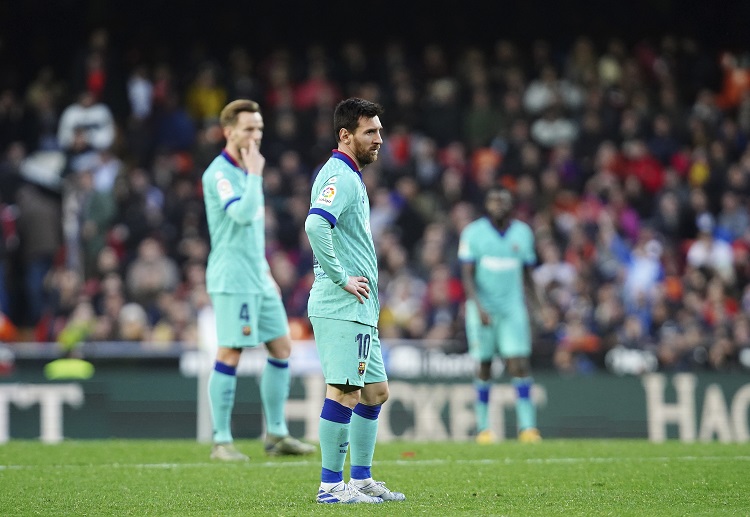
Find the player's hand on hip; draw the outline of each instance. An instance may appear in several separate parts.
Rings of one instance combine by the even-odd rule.
[[[368,279],[366,277],[358,276],[359,277],[350,276],[346,285],[344,286],[344,290],[357,297],[359,303],[364,303],[364,298],[369,299],[370,288]]]
[[[246,171],[250,174],[261,176],[265,165],[265,159],[259,150],[259,145],[256,141],[251,139],[247,148],[240,148],[241,158]]]

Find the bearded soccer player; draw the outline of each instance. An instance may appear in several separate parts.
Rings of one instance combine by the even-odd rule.
[[[208,382],[214,442],[210,457],[217,460],[230,461],[248,461],[248,457],[234,447],[231,420],[237,383],[236,372],[243,349],[256,347],[265,342],[269,355],[260,382],[260,391],[265,420],[265,451],[270,456],[312,454],[316,448],[289,436],[285,414],[290,385],[289,361],[291,342],[286,312],[265,256],[264,196],[262,189],[262,176],[265,160],[260,151],[264,125],[259,105],[254,100],[234,100],[224,107],[220,115],[220,122],[226,142],[224,150],[216,157],[203,174],[202,181],[211,245],[206,275],[207,290],[210,294],[215,314],[218,347],[215,365]]]
[[[377,293],[378,273],[377,260],[369,223],[370,209],[366,188],[361,176],[361,169],[376,160],[382,143],[379,105],[360,98],[351,98],[340,102],[334,110],[334,125],[338,145],[315,179],[311,193],[311,207],[304,226],[314,253],[315,278],[309,298],[308,311],[327,387],[320,419],[320,445],[322,457],[321,481],[317,496],[318,503],[376,503],[405,500],[404,494],[390,491],[382,481],[375,481],[371,474],[380,410],[389,393],[377,327],[380,308]],[[348,449],[350,450],[351,478],[347,484],[343,479],[343,469]]]

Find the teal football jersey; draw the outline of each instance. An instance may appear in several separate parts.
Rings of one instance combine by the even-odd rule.
[[[264,201],[261,176],[247,174],[244,169],[224,150],[208,167],[202,177],[203,193],[211,244],[206,273],[207,291],[213,293],[260,293],[272,285],[269,275],[269,267],[265,253],[265,234]]]
[[[488,218],[484,217],[467,225],[461,234],[459,246],[458,257],[462,262],[471,262],[475,264],[475,280],[479,302],[486,311],[498,313],[509,312],[524,302],[523,269],[526,265],[532,265],[536,263],[533,232],[527,224],[518,220],[513,220],[507,230],[502,234],[492,224]]]
[[[315,280],[311,290],[308,306],[308,315],[341,320],[354,321],[377,327],[380,309],[377,290],[378,278],[377,258],[370,228],[370,206],[365,186],[353,160],[344,153],[335,150],[333,155],[321,168],[312,187],[309,217],[317,215],[326,219],[332,228],[332,238],[335,255],[348,276],[363,276],[369,280],[370,296],[361,305],[355,296],[345,291],[330,279],[315,258],[314,263]]]

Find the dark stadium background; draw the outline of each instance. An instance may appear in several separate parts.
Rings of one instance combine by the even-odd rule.
[[[577,35],[584,34],[596,40],[616,35],[627,41],[660,37],[666,33],[694,37],[708,48],[730,48],[748,42],[747,22],[750,18],[750,1],[717,2],[666,0],[593,1],[580,0],[551,2],[541,0],[437,2],[382,1],[364,2],[322,1],[249,1],[245,2],[141,0],[122,1],[76,0],[1,0],[0,5],[0,85],[23,84],[41,63],[66,64],[72,52],[81,47],[93,27],[105,25],[111,32],[113,45],[149,53],[171,46],[174,52],[199,44],[217,50],[240,43],[257,52],[265,52],[280,45],[299,48],[312,42],[329,45],[355,36],[371,49],[394,37],[411,44],[441,42],[458,51],[464,43],[490,44],[502,36],[522,44],[541,37],[561,45],[569,44]]]

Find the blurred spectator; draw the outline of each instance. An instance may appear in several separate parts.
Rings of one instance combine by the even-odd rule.
[[[558,104],[550,103],[544,110],[541,117],[532,123],[530,130],[532,136],[536,142],[546,148],[550,148],[560,144],[570,144],[574,142],[578,133],[578,129],[573,121],[564,116]]]
[[[419,337],[435,343],[447,343],[454,339],[459,329],[458,315],[463,295],[463,290],[460,280],[454,275],[446,264],[441,264],[432,269],[427,285],[423,308],[421,312],[424,316],[425,329],[421,332],[413,334],[409,337]]]
[[[717,104],[723,109],[728,109],[733,110],[738,107],[745,93],[750,91],[750,64],[747,56],[742,56],[741,58],[730,52],[724,52],[720,57],[720,64],[723,72],[722,87],[717,98]]]
[[[559,333],[559,343],[554,355],[554,365],[561,373],[570,374],[590,374],[597,370],[597,355],[600,350],[600,338],[591,332],[586,325],[581,314],[575,311],[569,311]]]
[[[126,143],[129,153],[133,155],[134,161],[140,165],[144,165],[148,158],[153,137],[152,119],[155,100],[155,86],[151,76],[149,67],[143,63],[139,63],[132,70],[126,84],[129,107],[127,123],[125,130]]]
[[[162,246],[155,238],[147,237],[138,246],[138,254],[127,268],[125,280],[127,292],[131,299],[141,306],[150,310],[154,310],[159,294],[165,291],[170,292],[177,287],[179,280],[179,271],[173,259],[165,255]]]
[[[142,306],[135,302],[131,302],[122,306],[120,310],[116,321],[117,327],[114,339],[129,342],[149,341],[151,337],[151,330],[146,312]]]
[[[154,87],[149,75],[147,66],[143,64],[139,64],[133,70],[127,82],[127,86],[128,98],[130,106],[130,119],[140,127],[142,122],[147,120],[151,115],[153,106],[154,94]]]
[[[185,107],[180,102],[179,94],[167,87],[163,98],[157,97],[160,101],[154,112],[153,119],[154,135],[152,144],[155,151],[173,151],[190,150],[195,141],[196,135],[196,124]]]
[[[200,67],[191,83],[187,86],[186,93],[186,107],[188,112],[198,127],[202,127],[204,124],[217,120],[222,107],[227,103],[227,95],[226,90],[219,81],[219,72],[216,66],[210,63],[204,63]]]
[[[661,261],[663,247],[661,243],[654,238],[651,232],[643,231],[632,251],[630,259],[625,268],[623,282],[623,295],[627,310],[631,313],[641,310],[644,306],[649,310],[657,295],[660,283],[664,277],[664,271]]]
[[[425,332],[427,323],[421,315],[422,311],[422,303],[427,291],[427,285],[425,281],[416,276],[409,266],[408,261],[408,254],[403,246],[397,244],[392,247],[380,261],[383,265],[384,270],[381,279],[380,294],[382,298],[383,309],[381,311],[379,326],[384,337],[397,338],[404,338],[410,336],[420,336]]]
[[[750,228],[750,206],[745,202],[734,192],[730,190],[724,192],[721,197],[721,208],[718,216],[716,232],[721,235],[727,240],[731,242],[743,236]]]
[[[462,114],[459,99],[458,85],[455,79],[446,76],[442,76],[442,72],[437,72],[443,65],[434,65],[436,69],[432,73],[439,76],[428,83],[425,101],[421,111],[420,124],[427,136],[434,139],[438,146],[442,147],[454,141],[461,140],[462,120]]]
[[[473,90],[471,97],[471,103],[464,113],[463,134],[466,142],[470,149],[474,149],[488,146],[494,137],[498,133],[501,117],[499,111],[494,107],[490,92],[485,88],[477,88]]]
[[[728,285],[734,281],[733,254],[731,246],[725,241],[714,237],[715,225],[715,219],[708,213],[704,213],[697,217],[698,237],[689,247],[687,253],[687,263],[691,266],[697,268],[705,267],[721,277]]]
[[[562,261],[559,248],[552,240],[540,240],[538,245],[541,262],[535,269],[533,275],[536,284],[544,291],[551,291],[555,289],[571,290],[577,273],[574,267],[570,264]]]
[[[57,195],[35,185],[28,183],[19,188],[17,195],[18,213],[17,223],[19,242],[19,250],[22,262],[26,308],[21,324],[33,326],[39,321],[49,301],[45,293],[45,280],[52,267],[56,255],[62,243],[61,222],[61,203]]]
[[[544,64],[537,79],[532,80],[524,94],[523,103],[526,110],[533,115],[538,115],[559,102],[562,108],[575,111],[583,104],[583,95],[580,87],[566,79],[560,79],[557,71],[552,64]]]
[[[47,299],[41,317],[35,323],[35,338],[39,341],[55,341],[60,333],[66,326],[71,315],[81,300],[81,294],[82,280],[80,274],[75,270],[62,267],[51,269],[49,274],[45,279],[45,287],[47,294]]]
[[[187,349],[197,344],[197,332],[196,315],[189,301],[175,298],[170,292],[163,292],[159,303],[162,307],[161,316],[153,326],[150,336],[150,342],[156,346],[167,346],[173,343],[179,343]]]
[[[68,150],[73,147],[76,131],[81,133],[86,144],[95,149],[107,149],[113,144],[116,130],[114,118],[109,106],[97,101],[96,95],[87,89],[79,93],[76,101],[64,109],[60,118],[57,136],[60,147],[64,150]]]

